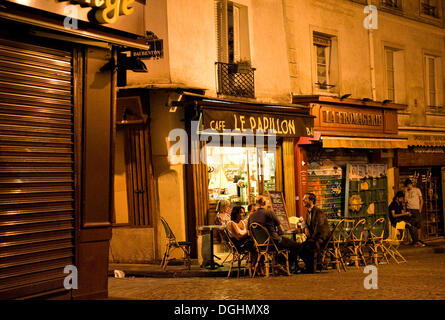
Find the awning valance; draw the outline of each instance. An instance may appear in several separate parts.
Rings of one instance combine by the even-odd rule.
[[[405,133],[401,133],[400,136],[407,138],[408,144],[409,146],[440,147],[445,147],[445,133],[415,133],[411,134]]]
[[[368,138],[348,137],[326,136],[322,136],[321,139],[324,148],[346,148],[369,149],[392,149],[396,148],[405,149],[408,147],[407,138]]]

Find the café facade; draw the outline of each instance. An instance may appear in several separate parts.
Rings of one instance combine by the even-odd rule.
[[[318,205],[326,212],[329,218],[333,219],[341,217],[354,218],[365,218],[371,223],[381,216],[387,217],[387,207],[398,187],[395,175],[397,171],[395,161],[398,151],[407,149],[408,143],[406,137],[400,136],[398,129],[397,114],[398,110],[403,110],[407,106],[391,103],[356,99],[325,96],[294,96],[292,102],[309,106],[312,115],[316,117],[314,123],[314,138],[303,138],[298,141],[295,152],[297,156],[296,166],[298,191],[297,195],[299,199],[308,191],[315,193],[318,197],[319,201]],[[299,200],[300,211],[304,212],[302,204]]]
[[[0,6],[0,215],[0,299],[46,298],[71,299],[106,298],[108,293],[108,259],[113,207],[113,181],[112,176],[117,73],[125,71],[118,58],[118,53],[134,48],[148,49],[141,37],[144,33],[144,1],[35,1],[1,0]]]

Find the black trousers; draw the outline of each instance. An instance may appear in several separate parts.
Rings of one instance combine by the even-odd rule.
[[[285,237],[282,237],[281,241],[276,246],[280,249],[285,249],[289,250],[289,263],[291,268],[294,265],[296,268],[298,261],[298,257],[302,247],[301,244],[298,243],[292,240]]]
[[[306,270],[309,272],[314,272],[315,270],[315,263],[321,263],[320,258],[321,249],[324,242],[324,240],[322,239],[307,239],[302,245],[301,251],[300,254],[301,259],[304,261]]]

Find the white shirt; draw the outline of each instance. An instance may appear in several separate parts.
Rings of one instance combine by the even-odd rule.
[[[413,187],[411,190],[407,190],[406,192],[407,198],[406,196],[407,202],[407,209],[420,210],[420,199],[422,196],[420,189],[418,188]]]

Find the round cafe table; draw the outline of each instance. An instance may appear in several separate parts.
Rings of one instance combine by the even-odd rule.
[[[210,231],[210,269],[212,270],[217,269],[217,266],[216,265],[220,266],[219,264],[215,263],[214,256],[214,236],[213,231],[216,230],[223,230],[224,228],[224,226],[220,225],[206,225],[198,228],[198,230],[203,231]]]

